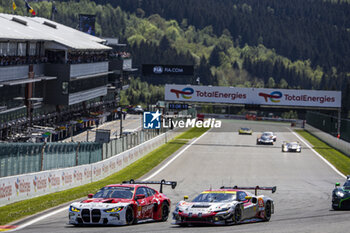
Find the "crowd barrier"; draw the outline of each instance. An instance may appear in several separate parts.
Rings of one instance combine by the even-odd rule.
[[[66,168],[38,172],[14,176],[0,178],[0,206],[2,206],[15,202],[72,188],[85,184],[97,181],[119,171],[142,157],[153,150],[176,136],[180,132],[168,131],[136,146],[132,147],[133,144],[124,143],[124,146],[131,146],[127,150],[116,155],[112,155],[117,152],[118,146],[122,146],[122,142],[111,142],[108,144],[103,145],[103,152],[104,160],[90,164]],[[66,148],[67,152],[73,148]],[[33,163],[40,163],[36,159]],[[140,138],[136,139],[136,137],[132,140],[139,140]],[[136,145],[137,141],[134,142]]]

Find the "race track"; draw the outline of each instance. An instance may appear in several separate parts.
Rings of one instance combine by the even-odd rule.
[[[172,207],[186,195],[192,199],[204,189],[217,188],[222,185],[277,186],[277,191],[274,195],[269,192],[263,192],[275,200],[275,213],[272,217],[270,222],[263,222],[219,227],[215,226],[189,227],[185,228],[171,225],[171,216],[167,222],[147,223],[122,227],[77,227],[66,225],[68,218],[68,211],[61,212],[18,231],[31,233],[44,232],[63,232],[67,233],[88,232],[102,232],[106,233],[129,232],[264,232],[333,232],[349,232],[350,226],[350,211],[331,211],[331,193],[335,182],[344,182],[344,178],[339,175],[317,156],[302,142],[302,153],[281,153],[281,141],[300,140],[287,129],[289,124],[242,121],[233,121],[225,120],[221,130],[212,130],[197,141],[167,167],[155,176],[152,180],[158,180],[165,179],[178,181],[178,187],[174,190],[168,187],[164,187],[164,192],[173,200]],[[257,132],[268,131],[275,131],[277,135],[277,141],[275,145],[256,145]],[[238,129],[242,126],[252,127],[254,132],[253,136],[243,135],[238,135]],[[152,172],[142,178],[147,178]]]

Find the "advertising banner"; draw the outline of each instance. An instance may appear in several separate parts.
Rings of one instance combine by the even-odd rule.
[[[240,104],[272,105],[275,106],[295,106],[314,107],[337,108],[341,107],[341,92],[339,91],[300,90],[294,89],[276,89],[254,88],[225,87],[217,86],[202,86],[180,85],[165,85],[165,100],[170,101],[179,101],[202,102],[217,103]]]

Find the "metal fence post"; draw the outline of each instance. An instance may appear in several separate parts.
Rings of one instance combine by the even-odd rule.
[[[103,160],[104,146],[103,145],[105,144],[102,144],[101,157],[101,162]]]
[[[74,166],[78,166],[78,161],[79,163],[78,159],[79,153],[80,143],[79,141],[76,149],[76,165]]]
[[[41,152],[40,167],[40,171],[43,171],[43,165],[44,157],[44,153],[46,146],[46,142],[44,142]]]

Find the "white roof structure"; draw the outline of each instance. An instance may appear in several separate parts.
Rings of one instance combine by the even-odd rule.
[[[33,40],[34,41],[38,41],[53,42],[48,44],[48,46],[55,44],[61,49],[74,50],[110,50],[111,48],[102,44],[105,40],[88,34],[47,19],[39,17],[29,17],[0,13],[0,41],[18,40],[23,41]]]

